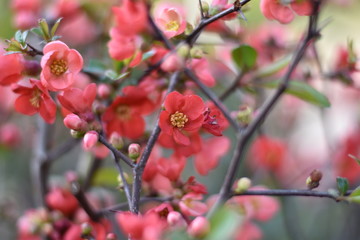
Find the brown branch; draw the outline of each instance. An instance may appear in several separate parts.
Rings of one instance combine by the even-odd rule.
[[[231,190],[232,185],[234,181],[235,175],[241,162],[241,160],[245,153],[246,147],[255,131],[260,126],[271,110],[273,108],[287,88],[292,74],[296,68],[300,61],[304,55],[307,48],[312,41],[319,36],[317,28],[317,23],[318,15],[319,11],[320,1],[313,1],[314,10],[313,11],[313,15],[309,17],[309,23],[307,33],[305,37],[301,40],[299,45],[294,55],[291,63],[288,69],[283,78],[279,87],[273,96],[265,102],[264,106],[260,109],[259,113],[252,123],[242,132],[234,154],[227,171],[226,176],[220,191],[219,197],[214,205],[208,215],[212,215],[216,210],[221,205],[229,198]]]

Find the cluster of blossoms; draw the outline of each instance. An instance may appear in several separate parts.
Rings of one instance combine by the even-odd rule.
[[[148,0],[124,0],[114,8],[111,1],[98,1],[102,3],[81,3],[75,0],[58,0],[52,6],[43,7],[38,0],[12,0],[16,26],[24,31],[8,41],[8,54],[0,49],[0,102],[5,104],[0,105],[0,145],[13,147],[20,143],[21,136],[17,127],[7,122],[12,110],[25,115],[39,114],[40,125],[54,126],[59,118],[74,138],[82,139],[82,147],[95,160],[88,177],[71,177],[68,185],[82,183],[86,194],[79,196],[72,193],[69,187],[44,187],[43,194],[44,206],[27,211],[18,220],[18,240],[37,240],[43,237],[52,240],[77,240],[83,239],[116,240],[115,229],[119,226],[128,238],[134,240],[168,239],[172,232],[183,233],[194,239],[206,239],[217,226],[211,222],[212,209],[221,200],[225,208],[243,220],[236,222],[236,229],[229,234],[232,239],[241,240],[261,239],[263,234],[255,221],[268,221],[276,215],[279,205],[276,199],[263,196],[239,196],[247,191],[260,191],[268,189],[260,185],[252,187],[248,183],[240,190],[230,187],[227,193],[209,196],[207,187],[192,176],[184,179],[186,166],[193,163],[194,175],[209,176],[232,148],[231,139],[242,135],[259,113],[251,110],[259,106],[259,100],[247,95],[241,96],[241,106],[231,114],[221,102],[239,87],[255,91],[275,79],[282,75],[289,61],[272,66],[274,62],[292,52],[287,45],[286,32],[279,26],[272,33],[265,27],[251,31],[232,31],[226,21],[237,21],[241,16],[242,2],[229,3],[225,0],[215,0],[210,4],[202,3],[200,25],[223,11],[234,10],[205,26],[199,33],[186,19],[186,11],[179,5],[160,3],[154,7]],[[253,172],[262,171],[275,175],[274,183],[287,175],[292,156],[289,145],[282,140],[263,133],[255,138],[249,150],[248,165]],[[87,192],[98,171],[111,151],[119,174],[117,189],[126,197],[129,211],[114,205],[113,195],[104,200]],[[295,13],[301,16],[309,16],[315,13],[313,0],[280,1],[276,0],[260,0],[260,9],[266,18],[284,23],[292,22]],[[348,177],[351,182],[359,180],[359,170],[354,168],[348,157],[349,153],[358,154],[359,134],[352,134],[346,138],[335,160],[339,174]],[[330,78],[338,78],[350,85],[354,84],[353,78],[357,71],[355,50],[349,42],[348,49],[342,48]],[[45,20],[40,20],[38,28],[33,29],[45,43],[41,51],[29,44],[27,28],[35,27],[41,11],[51,14],[54,27],[50,30]],[[220,34],[224,40],[232,40],[227,46],[208,47],[194,44],[202,30]],[[223,88],[230,84],[225,81],[216,81],[232,75],[239,73],[239,81],[219,98],[215,96],[216,87]],[[288,100],[287,122],[283,120],[284,125],[290,125],[295,113],[290,111],[294,103]],[[112,14],[106,13],[100,17],[91,12],[101,8],[97,4],[104,4]],[[108,51],[94,46],[105,34]],[[40,172],[51,164],[54,151],[40,165]],[[291,75],[306,80],[309,73],[298,70]],[[233,49],[245,50],[246,55],[235,56]],[[122,168],[125,163],[131,168],[134,180],[130,180],[130,172]],[[103,19],[104,27],[91,19]],[[236,136],[230,134],[229,126],[236,130]],[[242,44],[237,48],[241,41],[250,42],[252,46]],[[100,61],[91,61],[98,53]],[[243,60],[254,58],[253,64]],[[140,191],[145,198],[136,198]],[[106,218],[111,213],[116,219]],[[245,150],[243,146],[233,152]],[[141,199],[145,202],[139,210]],[[205,100],[200,91],[210,100]],[[71,47],[78,46],[79,52]],[[63,18],[62,22],[53,19]]]

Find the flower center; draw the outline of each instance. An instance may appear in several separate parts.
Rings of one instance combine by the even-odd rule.
[[[29,101],[30,101],[30,104],[36,108],[39,108],[40,104],[40,100],[41,92],[37,89],[35,89],[32,94],[32,96]]]
[[[124,105],[121,105],[117,107],[115,111],[117,116],[119,116],[117,117],[123,120],[127,120],[130,119],[130,108],[128,106]]]
[[[188,123],[188,119],[186,115],[178,111],[175,112],[175,113],[170,116],[170,119],[171,123],[174,127],[183,128],[185,125],[187,121]]]
[[[50,66],[51,71],[54,75],[59,76],[66,72],[68,68],[67,63],[65,60],[61,59],[59,60],[54,60]]]
[[[177,31],[179,28],[179,23],[176,21],[171,21],[167,23],[166,26],[166,30],[171,31]]]

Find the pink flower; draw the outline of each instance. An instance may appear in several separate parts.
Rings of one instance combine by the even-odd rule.
[[[120,226],[125,233],[133,240],[151,240],[160,239],[161,234],[164,227],[164,222],[160,219],[156,213],[150,213],[143,215],[137,215],[130,212],[122,212],[117,214],[116,213],[116,218]]]
[[[203,196],[200,194],[188,193],[182,197],[180,203],[179,201],[179,206],[182,213],[188,216],[198,216],[202,215],[207,212],[208,209],[206,204],[198,200],[202,200]]]
[[[14,147],[18,145],[19,144],[21,140],[21,136],[19,128],[15,124],[11,123],[7,123],[0,126],[0,145],[4,145],[7,147]]]
[[[119,32],[124,35],[129,36],[133,36],[138,34],[146,28],[147,24],[147,8],[143,0],[136,1],[128,0],[123,0],[121,7],[113,7],[112,9],[116,19],[116,27]]]
[[[204,217],[202,216],[198,216],[193,220],[189,226],[187,231],[190,236],[192,236],[196,238],[201,238],[205,236],[210,230],[210,224],[208,220]]]
[[[308,16],[312,14],[313,7],[312,4],[311,0],[301,0],[291,1],[290,6],[287,4],[283,4],[281,1],[277,0],[261,0],[260,5],[260,9],[262,13],[263,13],[265,17],[271,20],[276,20],[284,24],[289,23],[294,19],[294,15],[293,11],[299,15],[302,16]]]
[[[228,138],[224,137],[214,137],[216,138],[212,138],[204,140],[202,145],[203,147],[202,151],[195,155],[195,167],[197,172],[202,175],[207,175],[210,170],[215,169],[218,164],[219,159],[226,154],[230,147],[230,141]]]
[[[111,40],[108,42],[109,55],[114,59],[121,61],[131,57],[135,54],[136,50],[135,40],[134,36],[129,35],[121,34],[117,28],[111,28],[110,33]]]
[[[263,235],[261,230],[256,225],[249,221],[245,221],[247,222],[242,223],[242,225],[239,229],[236,234],[235,240],[258,240],[262,239]]]
[[[162,30],[166,37],[171,38],[175,36],[179,35],[185,31],[186,26],[186,22],[183,18],[183,17],[180,13],[177,8],[172,7],[170,8],[166,8],[162,9],[160,13],[156,14],[160,16],[156,18],[155,17],[155,21],[158,25],[161,30]]]
[[[41,76],[41,80],[42,84],[50,90],[55,91],[64,90],[68,88],[74,83],[76,74],[78,74],[82,68],[83,64],[83,60],[81,56],[77,51],[73,49],[69,49],[67,45],[60,41],[54,41],[49,43],[44,47],[43,51],[44,55],[41,60],[41,65],[42,69]]]
[[[173,155],[168,158],[161,158],[157,160],[157,164],[158,172],[167,178],[171,181],[177,181],[179,178],[186,164],[186,158],[182,156]]]
[[[212,73],[211,73],[209,64],[207,59],[206,58],[203,58],[199,59],[192,59],[190,65],[190,67],[194,72],[199,79],[199,80],[203,82],[206,86],[211,87],[215,86],[216,82],[214,78]]]

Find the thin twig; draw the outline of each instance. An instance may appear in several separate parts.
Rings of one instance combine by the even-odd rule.
[[[225,90],[223,94],[221,94],[221,96],[219,98],[220,101],[224,101],[225,99],[231,95],[231,93],[235,91],[239,86],[239,84],[244,75],[244,73],[242,70],[236,77],[231,86]]]
[[[106,146],[116,157],[122,160],[128,165],[129,165],[132,169],[135,165],[130,158],[129,158],[124,154],[118,150],[111,144],[107,141],[103,135],[99,134],[99,142],[100,142]]]
[[[72,182],[71,185],[71,189],[73,194],[76,198],[78,201],[80,205],[88,215],[90,218],[92,220],[96,222],[100,220],[101,215],[92,208],[85,195],[78,182]]]

